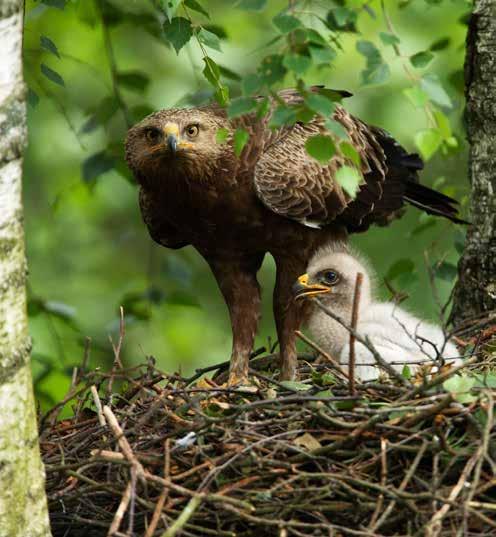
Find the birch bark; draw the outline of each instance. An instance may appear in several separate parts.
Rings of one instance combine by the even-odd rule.
[[[465,66],[466,98],[467,102],[466,115],[468,138],[470,144],[469,163],[469,179],[472,187],[471,202],[471,217],[472,225],[468,231],[465,249],[458,267],[459,278],[455,288],[453,308],[451,316],[455,326],[465,319],[496,309],[496,0],[476,0],[469,25]]]
[[[0,0],[0,251],[0,537],[44,537],[50,535],[47,507],[44,484],[44,473],[39,451],[35,406],[30,367],[30,342],[27,326],[26,297],[25,293],[26,267],[23,230],[23,216],[21,196],[22,155],[26,140],[25,88],[22,76],[22,54],[23,4],[21,0]]]

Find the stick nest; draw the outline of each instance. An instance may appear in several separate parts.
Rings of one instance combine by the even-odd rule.
[[[308,356],[299,361],[299,382],[278,383],[275,371],[271,371],[272,356],[262,356],[252,361],[251,379],[254,385],[245,390],[221,387],[227,365],[203,369],[189,379],[157,372],[152,359],[145,365],[131,370],[115,369],[107,375],[98,370],[76,378],[69,396],[42,419],[41,446],[47,474],[47,488],[53,536],[237,536],[388,536],[392,535],[447,536],[496,535],[496,432],[494,421],[495,376],[467,372],[475,360],[470,360],[462,375],[452,371],[402,383],[397,379],[356,385],[353,395],[345,378]],[[61,421],[57,417],[63,405],[72,404],[73,417]],[[213,370],[214,381],[200,374]]]

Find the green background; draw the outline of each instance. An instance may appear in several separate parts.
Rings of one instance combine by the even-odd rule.
[[[109,337],[118,338],[118,306],[126,305],[126,333],[122,357],[127,366],[143,362],[146,356],[153,355],[161,369],[186,373],[197,367],[228,359],[230,351],[230,328],[226,309],[204,260],[190,247],[175,252],[153,244],[141,220],[137,204],[137,189],[125,171],[122,156],[122,144],[127,126],[123,112],[100,103],[114,93],[101,19],[100,5],[92,0],[37,2],[27,1],[24,48],[26,81],[31,91],[28,111],[29,145],[25,158],[24,189],[27,251],[29,266],[30,326],[34,344],[33,363],[37,392],[44,406],[61,398],[69,386],[72,367],[82,361],[84,337],[91,337],[91,367],[109,368],[113,357]],[[401,58],[380,41],[379,32],[390,32],[379,2],[349,2],[345,5],[357,12],[356,32],[338,32],[335,59],[328,67],[311,67],[304,75],[305,82],[351,91],[355,95],[344,103],[348,109],[366,121],[387,129],[409,150],[415,150],[414,136],[429,125],[424,109],[414,107],[402,91],[415,85],[415,78],[429,72],[438,75],[453,104],[443,110],[460,145],[456,150],[436,152],[427,162],[421,181],[461,200],[464,212],[467,198],[466,151],[462,121],[464,107],[462,73],[468,2],[413,0],[409,2],[386,2],[387,14],[400,40]],[[122,17],[107,27],[118,72],[141,74],[118,87],[132,122],[148,111],[198,102],[212,91],[202,74],[202,52],[194,39],[177,54],[161,36],[152,36],[145,25],[160,11],[151,2],[137,0],[103,5]],[[408,293],[407,309],[436,320],[438,311],[425,266],[445,261],[434,278],[440,299],[444,304],[453,285],[454,270],[464,231],[444,220],[434,221],[411,207],[404,218],[387,228],[374,228],[352,241],[370,257],[379,277],[379,296],[391,297],[382,282],[388,271],[394,288]],[[221,40],[222,51],[208,50],[214,60],[242,76],[255,71],[262,58],[282,46],[280,42],[266,46],[278,34],[271,19],[288,5],[283,2],[261,2],[262,10],[253,10],[257,2],[202,2],[210,16],[210,21],[195,12],[190,13],[195,22],[219,26],[227,36]],[[356,50],[356,39],[370,40],[378,47],[392,74],[381,84],[362,85],[361,76],[366,59]],[[263,289],[263,315],[256,346],[265,345],[276,336],[270,307],[274,272],[272,260],[267,256],[259,276]],[[434,52],[428,67],[415,69],[408,58],[447,37],[448,45]],[[322,13],[345,4],[341,2],[301,2],[298,9]],[[86,159],[110,146],[114,158],[99,168]],[[60,57],[40,45],[40,36],[47,36],[56,46]],[[42,63],[57,72],[65,82],[63,86],[41,70]],[[276,87],[288,87],[296,83],[291,72]],[[227,80],[232,96],[240,95],[239,83]],[[100,123],[87,123],[100,105]]]

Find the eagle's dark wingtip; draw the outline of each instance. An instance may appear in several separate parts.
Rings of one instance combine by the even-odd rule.
[[[470,225],[472,222],[459,218],[457,206],[458,201],[444,194],[419,183],[412,181],[408,181],[406,185],[406,190],[404,196],[405,201],[429,214],[444,217],[455,223],[459,224]]]

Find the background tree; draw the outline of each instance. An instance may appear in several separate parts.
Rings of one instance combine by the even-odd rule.
[[[28,335],[25,286],[27,273],[24,249],[23,214],[21,195],[22,154],[26,139],[25,88],[22,75],[22,54],[23,0],[0,0],[0,48],[3,57],[0,63],[0,131],[2,135],[0,143],[0,483],[0,536],[7,537],[21,536],[38,537],[50,535],[44,486],[44,474],[40,458],[35,406],[32,383],[30,356],[31,343]]]
[[[467,102],[466,117],[468,140],[470,144],[469,161],[469,179],[472,186],[470,219],[473,223],[468,232],[465,248],[458,267],[459,278],[455,290],[452,317],[455,324],[496,309],[496,150],[495,146],[496,130],[496,44],[496,0],[477,0],[469,23],[465,67],[466,100]]]

